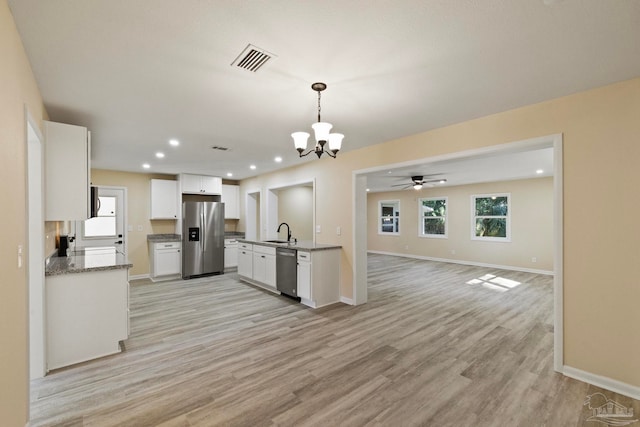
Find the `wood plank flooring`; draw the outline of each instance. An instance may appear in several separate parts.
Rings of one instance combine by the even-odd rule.
[[[582,404],[588,395],[599,392],[640,414],[640,402],[553,373],[552,278],[547,276],[376,255],[369,255],[369,303],[356,307],[338,304],[315,310],[238,281],[235,274],[185,281],[131,283],[131,332],[123,353],[57,371],[31,383],[32,426],[494,426],[583,426],[600,424],[587,421],[592,412]]]

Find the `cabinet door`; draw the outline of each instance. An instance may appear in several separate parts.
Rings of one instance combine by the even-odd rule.
[[[225,219],[239,219],[239,186],[235,185],[222,185],[222,201],[225,205]]]
[[[182,193],[202,193],[201,176],[197,175],[183,174],[180,177],[180,184]]]
[[[253,278],[253,252],[245,249],[239,248],[237,253],[238,271],[238,275],[251,279]]]
[[[151,196],[150,219],[177,219],[177,181],[165,180],[151,179]]]
[[[261,283],[266,284],[267,278],[267,261],[266,259],[268,255],[260,253],[253,253],[253,280],[257,281]]]
[[[299,297],[310,300],[311,298],[311,263],[307,262],[299,261],[297,268],[298,294]]]
[[[209,194],[220,195],[222,192],[222,182],[221,178],[217,177],[209,176],[201,176],[201,186],[203,194]]]
[[[276,257],[273,255],[265,255],[265,273],[264,284],[265,284],[271,287],[276,288]]]
[[[180,275],[181,271],[181,256],[180,249],[174,248],[167,249],[156,249],[155,253],[154,272],[154,276]]]
[[[90,150],[89,133],[85,127],[45,121],[44,126],[45,150],[45,175],[44,179],[46,200],[45,209],[45,221],[87,220],[90,216],[89,199],[90,184]]]
[[[232,268],[238,266],[238,249],[237,244],[232,244],[225,241],[224,260],[224,268]]]

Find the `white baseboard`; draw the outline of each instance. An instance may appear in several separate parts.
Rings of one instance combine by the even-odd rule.
[[[340,298],[340,302],[350,305],[354,305],[353,299],[349,298],[348,298],[341,296]]]
[[[368,250],[367,253],[386,255],[431,261],[451,263],[465,265],[500,269],[505,270],[524,272],[538,274],[549,275],[554,276],[554,271],[533,269],[521,267],[483,263],[471,261],[460,260],[441,258],[432,257],[410,254],[395,253],[391,252]]]
[[[590,373],[582,370],[564,365],[562,373],[566,376],[576,379],[610,391],[630,397],[637,400],[640,400],[640,387],[634,386],[620,381]]]
[[[129,280],[133,280],[148,279],[150,278],[149,274],[141,274],[137,275],[130,275],[128,276]]]

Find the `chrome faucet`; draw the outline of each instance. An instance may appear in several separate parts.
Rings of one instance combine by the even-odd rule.
[[[287,242],[290,242],[291,238],[291,233],[289,225],[287,223],[283,222],[278,226],[277,233],[279,233],[282,226],[282,225],[286,225],[287,229]]]

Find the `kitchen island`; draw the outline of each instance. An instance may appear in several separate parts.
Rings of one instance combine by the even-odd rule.
[[[279,293],[277,289],[276,260],[276,248],[284,248],[296,250],[297,254],[297,295],[302,303],[310,307],[315,308],[335,303],[340,301],[340,264],[341,246],[315,243],[311,241],[286,242],[282,243],[238,239],[238,275],[241,280],[261,287],[275,293]]]
[[[74,251],[67,257],[50,257],[46,260],[45,269],[47,336],[47,371],[120,352],[120,341],[127,339],[129,334],[129,293],[128,270],[132,265],[125,256],[114,248],[89,248]]]

